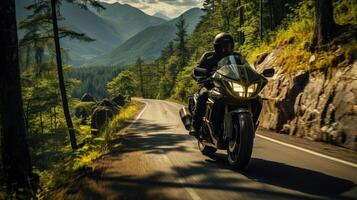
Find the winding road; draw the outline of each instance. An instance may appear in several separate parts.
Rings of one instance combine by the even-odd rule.
[[[259,137],[255,138],[253,154],[252,159],[246,171],[240,172],[230,167],[226,159],[226,152],[218,151],[215,156],[209,158],[202,155],[197,147],[197,143],[192,137],[188,135],[179,118],[178,111],[181,105],[171,102],[156,100],[140,100],[145,102],[146,106],[137,119],[126,130],[126,135],[120,139],[120,148],[109,155],[98,161],[96,169],[78,183],[78,188],[74,188],[66,193],[66,198],[71,199],[192,199],[196,200],[205,199],[219,200],[226,199],[357,199],[357,168],[352,166],[309,153]]]

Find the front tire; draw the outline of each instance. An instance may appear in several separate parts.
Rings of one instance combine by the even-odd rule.
[[[216,148],[208,146],[199,141],[198,142],[198,147],[201,152],[203,155],[210,156],[214,154],[217,150]]]
[[[252,118],[250,113],[239,113],[236,120],[233,120],[234,126],[233,134],[231,139],[229,142],[229,146],[227,151],[229,164],[241,170],[245,169],[249,162],[251,157],[253,147],[254,135],[254,127]]]

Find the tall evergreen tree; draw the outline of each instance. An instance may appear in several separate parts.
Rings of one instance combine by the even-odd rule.
[[[336,26],[333,15],[333,7],[332,0],[315,0],[315,25],[312,45],[312,49],[319,48],[323,45],[328,43],[336,33]]]
[[[32,174],[32,170],[28,145],[26,139],[26,131],[24,123],[23,110],[21,92],[21,88],[19,76],[18,47],[17,30],[15,10],[15,0],[3,0],[0,4],[0,26],[1,30],[0,35],[0,45],[4,50],[0,56],[0,60],[2,68],[0,75],[0,110],[1,158],[1,169],[2,167],[4,177],[8,186],[15,187],[12,189],[24,188],[29,186],[29,180]]]
[[[186,29],[186,27],[187,29],[185,20],[182,15],[181,15],[177,23],[176,24],[177,31],[175,40],[177,45],[177,53],[179,64],[178,62],[179,69],[176,69],[178,70],[182,69],[187,63],[188,57],[188,52],[186,42],[187,33]],[[177,70],[176,74],[179,72]]]
[[[238,38],[238,42],[241,46],[244,42],[244,33],[242,29],[243,29],[244,21],[244,7],[242,3],[242,0],[237,0],[239,12],[239,25]]]
[[[260,2],[259,6],[260,4],[259,8],[261,9],[259,9],[260,13],[259,28],[260,40],[264,39],[263,38],[263,0],[260,0]]]
[[[139,80],[139,84],[141,95],[142,97],[146,97],[144,89],[144,82],[143,69],[144,61],[139,57],[136,61],[135,65],[134,67],[137,73],[137,76]]]
[[[78,148],[74,129],[69,109],[66,90],[63,73],[63,70],[62,61],[60,43],[59,38],[59,34],[57,20],[57,10],[56,12],[57,4],[57,0],[51,0],[52,19],[53,27],[53,35],[54,39],[56,56],[57,66],[59,84],[62,101],[63,109],[68,130],[72,149],[75,150]]]

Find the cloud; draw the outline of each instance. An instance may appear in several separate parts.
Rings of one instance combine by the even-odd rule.
[[[202,7],[203,1],[204,0],[103,0],[103,1],[111,3],[117,2],[121,3],[125,3],[137,8],[138,8],[147,13],[151,15],[155,14],[156,12],[160,12],[164,14],[169,17],[173,18],[178,16],[187,10],[194,7]]]

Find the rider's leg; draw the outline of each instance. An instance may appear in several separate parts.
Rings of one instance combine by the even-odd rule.
[[[208,98],[208,90],[206,87],[202,87],[199,92],[199,98],[198,96],[196,107],[194,112],[193,121],[193,129],[192,131],[198,132],[202,123],[202,121],[204,116],[206,104],[206,102]]]

